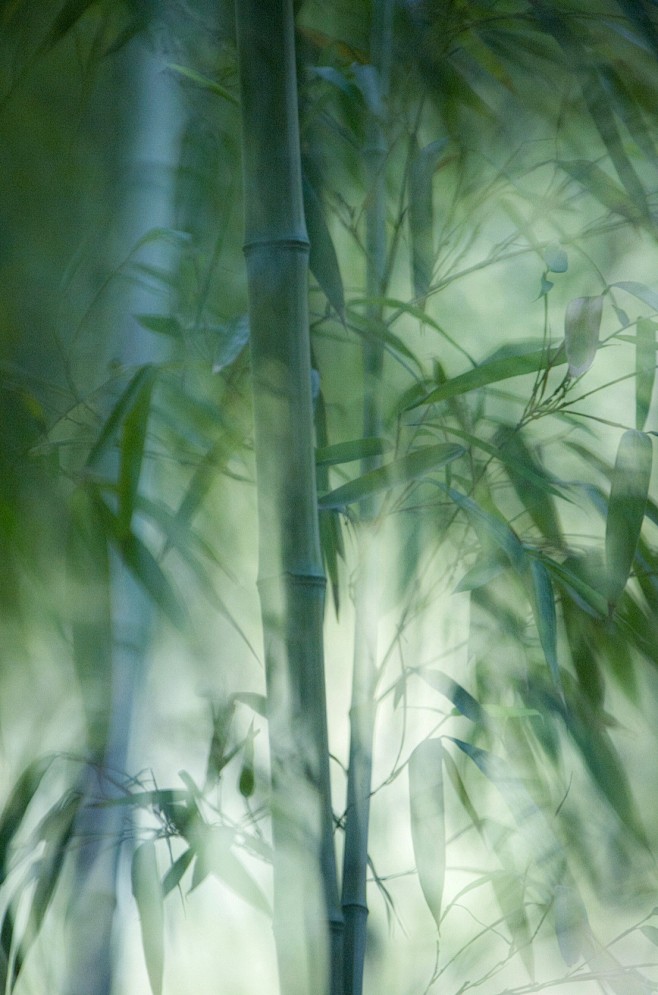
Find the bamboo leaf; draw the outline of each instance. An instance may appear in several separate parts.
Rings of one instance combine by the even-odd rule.
[[[329,302],[343,321],[345,316],[345,305],[343,284],[336,252],[324,215],[319,197],[306,172],[303,174],[303,187],[304,209],[310,244],[309,267]]]
[[[526,553],[522,543],[507,523],[485,511],[472,499],[451,488],[441,486],[448,494],[451,500],[467,513],[474,528],[485,542],[489,539],[506,554],[513,566],[521,572],[524,570]]]
[[[486,715],[479,703],[472,695],[453,679],[440,670],[432,668],[423,668],[416,671],[423,680],[450,700],[458,711],[475,723],[485,724],[486,720]]]
[[[564,352],[560,349],[547,350],[539,347],[534,343],[521,343],[499,351],[477,367],[439,385],[423,398],[409,405],[411,409],[423,404],[437,403],[482,387],[519,376],[534,373],[545,368],[560,365],[565,362]]]
[[[646,285],[642,283],[634,281],[622,281],[610,285],[613,287],[618,287],[626,291],[645,303],[655,311],[658,311],[658,294]]]
[[[356,502],[375,493],[412,482],[462,456],[466,452],[462,446],[449,444],[439,444],[420,449],[385,466],[373,470],[320,498],[319,505],[320,509],[335,508],[343,508],[348,504]]]
[[[121,446],[118,488],[119,506],[118,523],[121,531],[128,533],[135,507],[143,458],[147,427],[151,404],[151,397],[156,375],[155,367],[146,367],[146,372],[132,398],[130,406],[124,419]]]
[[[158,873],[155,842],[148,841],[138,846],[133,855],[131,871],[132,891],[138,907],[143,949],[150,984],[153,995],[161,995],[164,965],[164,921],[163,890]]]
[[[543,563],[536,558],[532,558],[530,564],[533,592],[533,610],[541,644],[547,662],[551,671],[554,683],[558,689],[561,685],[559,667],[557,657],[557,622],[554,595],[549,573]]]
[[[485,585],[510,567],[509,559],[500,551],[496,550],[492,554],[480,557],[476,562],[463,576],[459,583],[455,588],[455,593],[470,591]]]
[[[250,327],[248,314],[243,314],[220,324],[208,326],[208,330],[217,340],[214,352],[212,372],[217,373],[232,364],[238,357],[249,341]]]
[[[109,447],[113,444],[120,424],[131,406],[135,398],[146,383],[154,377],[153,367],[149,364],[138,368],[114,406],[87,458],[87,466],[89,467],[108,451]]]
[[[245,705],[251,709],[262,717],[267,717],[267,700],[264,695],[251,692],[237,692],[232,695],[231,700]]]
[[[150,331],[170,337],[179,340],[182,336],[183,329],[178,319],[170,316],[150,314],[137,314],[133,316],[138,323],[144,328]]]
[[[636,222],[642,220],[643,214],[635,203],[621,187],[616,183],[596,164],[587,160],[580,159],[569,161],[559,161],[558,165],[574,179],[578,182],[603,206],[629,220]]]
[[[168,63],[166,67],[175,73],[189,80],[201,88],[214,93],[236,106],[240,106],[239,100],[231,92],[214,80],[199,72],[191,68],[174,63]]]
[[[577,298],[568,303],[565,314],[565,349],[569,364],[568,371],[569,375],[576,377],[585,373],[591,366],[597,351],[602,312],[603,296]]]
[[[558,273],[566,272],[568,268],[568,257],[566,251],[562,248],[558,242],[551,242],[543,249],[542,254],[547,267],[551,272]]]
[[[530,976],[533,977],[534,969],[534,960],[532,942],[532,935],[525,906],[522,880],[516,875],[504,872],[492,875],[491,882],[494,893],[504,919],[511,934],[513,951],[518,951]]]
[[[387,440],[379,438],[363,438],[316,449],[315,457],[316,465],[329,466],[360,460],[372,456],[384,454],[391,450],[391,445]]]
[[[174,861],[163,878],[161,887],[163,897],[170,893],[173,889],[179,886],[180,882],[195,856],[195,850],[190,846]]]
[[[203,866],[202,873],[204,877],[209,873],[213,873],[241,898],[249,904],[269,916],[271,912],[269,904],[259,885],[231,850],[235,835],[233,830],[226,827],[213,827],[204,832],[199,849],[199,859]]]
[[[639,432],[644,429],[647,417],[650,409],[656,373],[656,332],[658,325],[653,319],[641,318],[637,322],[636,357],[636,428]]]
[[[411,828],[414,853],[419,880],[426,902],[439,931],[445,875],[446,849],[443,775],[443,747],[440,739],[428,739],[418,745],[409,758],[409,781]]]
[[[5,804],[0,821],[0,885],[7,877],[9,851],[19,827],[32,800],[36,794],[43,778],[53,761],[53,756],[47,755],[36,760],[29,764],[23,771],[16,782]]]
[[[412,267],[415,298],[425,297],[431,283],[435,256],[433,242],[433,207],[432,188],[433,176],[441,160],[448,140],[444,138],[435,141],[421,149],[417,148],[410,165],[408,187],[409,211],[409,220],[412,250]]]
[[[619,444],[613,473],[606,525],[605,545],[608,582],[608,601],[611,606],[615,606],[626,585],[638,543],[646,506],[652,466],[652,446],[650,438],[645,434],[632,429],[623,434]]]

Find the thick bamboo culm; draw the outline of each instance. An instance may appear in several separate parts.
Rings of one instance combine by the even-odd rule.
[[[259,530],[259,588],[264,634],[272,781],[272,812],[274,848],[274,927],[282,995],[339,994],[342,926],[334,853],[324,677],[323,630],[325,582],[320,551],[315,474],[307,293],[309,244],[304,219],[301,178],[292,0],[237,0],[236,13],[242,109],[245,218],[245,251],[248,281]]]

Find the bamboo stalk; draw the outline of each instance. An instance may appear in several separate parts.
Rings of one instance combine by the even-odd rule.
[[[366,947],[368,844],[374,732],[376,712],[374,698],[377,673],[379,555],[377,549],[376,500],[372,498],[363,502],[361,507],[362,529],[359,546],[359,567],[355,589],[355,628],[352,695],[350,714],[350,746],[343,874],[342,904],[345,921],[344,958],[345,995],[362,995]],[[371,111],[368,119],[364,152],[367,180],[366,236],[368,317],[376,329],[382,317],[381,299],[385,291],[387,254],[385,169],[387,152],[383,121]],[[382,395],[383,341],[374,336],[363,346],[364,393],[363,437],[379,437],[382,426]],[[375,0],[371,32],[371,63],[378,72],[380,108],[385,106],[389,85],[393,5],[391,0]],[[378,457],[363,459],[362,472],[366,473],[377,465]]]
[[[237,0],[236,15],[243,121],[242,137],[245,208],[245,251],[248,281],[259,529],[259,589],[264,634],[272,781],[272,822],[274,842],[274,928],[281,988],[284,995],[329,991],[329,955],[331,959],[332,991],[339,995],[342,916],[339,904],[334,852],[324,678],[323,629],[325,582],[320,551],[315,474],[307,295],[309,245],[304,218],[301,182],[292,3],[288,0]],[[333,936],[330,955],[327,922]]]

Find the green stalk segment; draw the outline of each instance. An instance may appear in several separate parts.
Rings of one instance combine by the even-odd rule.
[[[340,993],[342,924],[335,869],[324,676],[323,629],[325,582],[320,551],[315,473],[307,292],[309,245],[304,218],[299,143],[292,0],[237,0],[236,13],[243,124],[242,140],[245,208],[245,251],[248,281],[259,530],[259,590],[264,633],[272,780],[272,817],[274,844],[274,927],[282,995]]]

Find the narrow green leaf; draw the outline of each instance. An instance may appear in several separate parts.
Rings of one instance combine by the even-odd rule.
[[[566,272],[568,268],[568,257],[566,251],[562,248],[558,242],[550,242],[543,250],[542,254],[547,267],[551,272],[558,273]]]
[[[190,846],[173,862],[162,880],[162,895],[164,897],[180,884],[180,882],[195,856],[195,850]]]
[[[212,92],[226,100],[234,105],[239,107],[239,100],[228,90],[214,80],[195,70],[175,63],[168,63],[167,68],[194,83],[202,89]]]
[[[390,451],[392,447],[387,440],[379,438],[363,438],[316,449],[315,457],[316,465],[330,466],[360,460],[372,456],[384,454]]]
[[[218,373],[223,369],[231,365],[238,357],[249,342],[250,330],[249,318],[248,314],[243,314],[219,324],[207,326],[207,330],[216,340],[214,352],[212,369],[213,373]]]
[[[629,220],[637,222],[643,220],[643,214],[632,198],[596,164],[587,160],[580,159],[569,161],[559,161],[558,165],[574,179],[578,182],[603,206]]]
[[[465,785],[454,760],[448,751],[444,750],[442,754],[446,772],[461,803],[468,817],[471,824],[480,832],[482,829],[482,822],[472,803]]]
[[[570,967],[581,958],[585,949],[583,930],[587,923],[587,917],[582,902],[572,887],[558,884],[554,892],[553,913],[554,917],[556,937],[561,954],[565,963]]]
[[[519,376],[534,373],[545,368],[560,365],[565,362],[566,358],[561,348],[549,350],[538,348],[535,343],[521,343],[508,349],[504,355],[500,355],[500,351],[478,366],[439,385],[423,398],[409,405],[411,409],[423,404],[437,403],[468,392],[478,388]]]
[[[490,540],[505,553],[514,567],[522,572],[525,567],[526,552],[522,543],[507,523],[485,511],[472,499],[451,488],[440,485],[448,494],[451,500],[467,513],[475,530],[480,534],[481,538],[485,543]]]
[[[654,945],[658,946],[658,928],[649,925],[641,926],[641,931],[647,939],[649,939]]]
[[[91,466],[98,459],[105,454],[114,441],[120,424],[129,409],[136,395],[138,395],[144,384],[153,378],[153,367],[148,364],[144,366],[139,367],[120,396],[101,431],[87,458],[87,466]]]
[[[526,912],[522,879],[517,875],[504,872],[492,875],[491,884],[503,917],[512,937],[512,950],[519,953],[530,976],[534,974],[534,962],[532,942],[532,934]]]
[[[5,879],[7,874],[9,850],[14,840],[15,835],[23,819],[27,809],[37,792],[42,780],[52,763],[53,757],[49,755],[40,758],[29,764],[23,771],[16,782],[6,802],[0,818],[0,885]]]
[[[606,525],[605,547],[608,582],[608,600],[610,605],[615,606],[626,585],[639,539],[647,501],[652,465],[652,446],[650,438],[645,434],[632,429],[623,434],[619,444],[613,473]]]
[[[326,222],[319,197],[305,171],[303,178],[303,187],[304,209],[310,244],[309,267],[329,302],[343,321],[345,315],[345,303],[343,285],[339,264],[332,238]]]
[[[267,915],[271,915],[271,910],[268,902],[260,887],[233,852],[232,847],[235,835],[233,830],[226,827],[212,827],[207,830],[201,840],[199,860],[202,860],[204,877],[210,872],[222,880],[232,891],[253,907],[263,912]]]
[[[251,709],[262,717],[267,717],[267,700],[265,695],[251,692],[237,692],[232,695],[231,700],[245,705]]]
[[[647,417],[650,409],[656,373],[656,332],[658,325],[654,320],[646,318],[640,318],[637,323],[636,358],[636,429],[640,431],[644,429]]]
[[[485,585],[510,567],[509,559],[497,550],[490,555],[481,556],[476,562],[462,577],[459,583],[454,589],[455,593],[470,591]]]
[[[634,281],[622,281],[610,285],[613,287],[618,287],[626,291],[645,303],[655,311],[658,311],[658,293],[653,290],[642,283]]]
[[[433,241],[434,232],[432,186],[434,174],[440,162],[448,141],[446,137],[435,141],[421,149],[417,148],[410,165],[408,186],[409,218],[412,252],[412,267],[415,298],[425,297],[431,283],[435,257]]]
[[[182,335],[182,328],[178,319],[174,317],[161,315],[149,314],[137,314],[133,316],[138,323],[147,330],[177,339],[180,339]]]
[[[385,466],[376,469],[342,486],[319,499],[320,509],[335,508],[343,508],[348,504],[356,502],[375,493],[412,482],[462,456],[466,450],[461,446],[449,444],[439,444],[420,449]]]
[[[139,913],[143,949],[150,984],[153,995],[161,995],[164,965],[164,921],[163,890],[158,872],[155,842],[148,841],[137,847],[133,855],[131,871],[132,889]]]
[[[439,930],[445,876],[446,846],[443,776],[443,747],[440,739],[427,739],[414,749],[409,760],[409,776],[410,810],[412,839],[417,872],[425,900]]]
[[[533,610],[541,644],[547,662],[551,671],[554,683],[558,689],[561,685],[559,667],[557,657],[557,622],[554,595],[549,573],[541,561],[533,557],[530,564],[533,592]]]
[[[598,347],[603,301],[603,296],[576,298],[568,303],[565,314],[565,349],[569,364],[568,371],[570,376],[578,377],[585,373],[592,365]]]
[[[486,720],[486,714],[476,699],[459,684],[443,672],[437,669],[425,667],[416,671],[423,680],[450,700],[458,711],[475,723],[485,724]]]
[[[130,406],[124,418],[121,443],[118,487],[119,507],[118,521],[120,530],[125,533],[129,531],[134,511],[138,489],[151,404],[151,397],[156,375],[155,367],[146,367],[146,372],[132,398]]]

